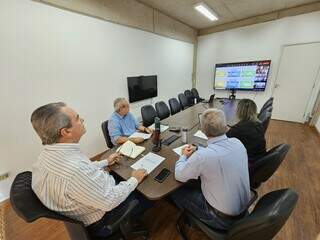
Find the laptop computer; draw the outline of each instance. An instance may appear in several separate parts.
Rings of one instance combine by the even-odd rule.
[[[206,100],[201,103],[212,103],[214,99],[215,95],[216,94],[212,94],[209,99],[210,100]]]

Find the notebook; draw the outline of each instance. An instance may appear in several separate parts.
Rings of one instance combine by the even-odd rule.
[[[196,137],[206,140],[208,140],[207,136],[200,130],[199,130],[193,135]]]
[[[145,150],[145,147],[141,146],[139,146],[129,140],[128,140],[115,151],[118,152],[125,156],[129,157],[133,159],[134,159]]]
[[[173,149],[174,152],[180,156],[182,155],[182,148],[183,148],[189,144],[185,144],[181,146]]]
[[[144,138],[142,139],[146,140],[150,138],[152,134],[150,133],[151,134],[139,132],[134,132],[133,134],[128,137],[131,138]]]
[[[169,127],[168,125],[164,125],[160,124],[160,131],[161,133],[167,130]],[[155,130],[155,124],[151,124],[153,125],[149,126],[149,128]]]

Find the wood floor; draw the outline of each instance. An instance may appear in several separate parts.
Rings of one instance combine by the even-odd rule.
[[[267,134],[267,146],[269,148],[281,143],[288,143],[292,146],[286,158],[278,170],[259,190],[259,196],[273,190],[290,187],[296,190],[299,194],[299,201],[293,213],[286,224],[274,239],[279,240],[315,240],[320,231],[320,137],[314,128],[299,124],[277,121],[271,121]],[[12,209],[9,202],[5,202],[1,207],[4,214],[4,222],[5,240],[22,240],[29,239],[38,240],[42,239],[51,240],[65,240],[69,239],[62,223],[55,221],[42,219],[32,224],[27,224],[16,215]],[[175,223],[179,213],[177,209],[165,201],[161,200],[155,204],[154,208],[150,209],[146,214],[144,219],[150,230],[151,240],[158,240],[163,239],[170,240],[176,240],[180,239],[175,229]],[[189,239],[207,239],[198,229],[189,229],[188,232]]]

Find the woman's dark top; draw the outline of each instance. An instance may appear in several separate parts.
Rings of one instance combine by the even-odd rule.
[[[240,121],[235,125],[229,129],[229,131],[225,134],[229,137],[234,137],[238,139],[242,142],[245,147],[247,151],[249,163],[250,166],[253,162],[262,157],[266,154],[266,142],[264,134],[263,126],[260,122],[250,121]]]

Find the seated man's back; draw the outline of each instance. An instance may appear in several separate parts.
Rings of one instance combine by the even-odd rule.
[[[204,148],[199,148],[197,151],[190,145],[182,149],[182,155],[176,163],[175,170],[175,177],[178,181],[185,182],[192,179],[197,180],[199,177],[201,181],[201,187],[191,188],[187,185],[176,191],[173,195],[173,199],[178,206],[189,210],[200,219],[213,227],[227,230],[232,224],[248,206],[250,199],[250,189],[247,154],[246,150],[242,143],[236,138],[228,138],[225,134],[227,127],[224,114],[221,110],[213,109],[208,109],[202,114],[201,125],[202,130],[208,138],[208,147]]]
[[[247,156],[246,150],[241,142],[235,138],[227,138],[225,135],[208,140],[208,148],[201,148],[193,154],[189,159],[184,162],[177,162],[176,169],[176,179],[183,182],[200,177],[201,181],[201,186],[202,192],[208,202],[211,206],[224,213],[230,215],[238,215],[246,206],[250,199],[250,189],[248,169]]]
[[[208,142],[208,147],[205,149],[201,149],[193,154],[199,157],[201,168],[200,178],[201,178],[202,191],[209,204],[220,211],[229,215],[238,215],[246,206],[250,199],[250,189],[246,150],[241,142],[235,138],[228,138],[224,135]]]

